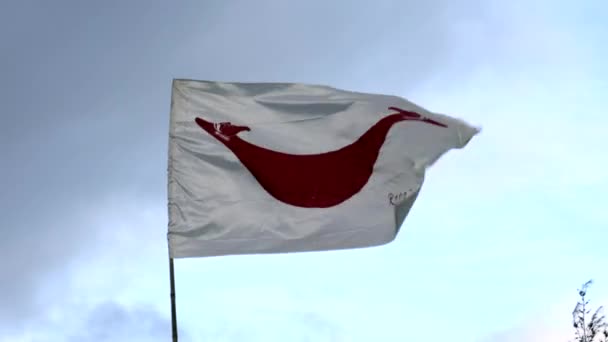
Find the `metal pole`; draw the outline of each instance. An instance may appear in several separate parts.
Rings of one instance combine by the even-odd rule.
[[[172,335],[172,342],[178,342],[178,335],[176,315],[176,303],[175,288],[174,267],[173,258],[169,258],[170,287],[171,307],[171,313]]]

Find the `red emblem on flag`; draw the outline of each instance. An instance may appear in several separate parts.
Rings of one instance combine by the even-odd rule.
[[[389,131],[394,124],[403,121],[416,121],[441,127],[448,126],[414,112],[392,107],[388,109],[396,112],[381,119],[353,143],[336,150],[318,154],[296,155],[275,151],[251,144],[238,136],[241,131],[249,131],[250,127],[234,125],[230,123],[213,123],[200,118],[194,120],[204,130],[231,150],[265,190],[276,199],[290,205],[307,208],[326,208],[338,205],[358,193],[370,179],[381,148]]]

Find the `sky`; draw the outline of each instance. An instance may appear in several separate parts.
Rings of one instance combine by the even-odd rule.
[[[589,279],[595,280],[589,291],[592,306],[608,305],[608,218],[605,196],[608,187],[607,118],[603,97],[608,91],[608,4],[604,1],[495,0],[297,1],[131,1],[5,0],[0,3],[0,117],[0,187],[0,342],[169,341],[171,332],[166,230],[167,226],[166,177],[170,95],[172,78],[250,82],[295,82],[324,84],[349,90],[400,95],[432,111],[462,118],[484,129],[464,150],[451,151],[428,171],[424,188],[394,243],[380,247],[328,252],[176,260],[177,304],[180,341],[445,341],[512,342],[567,341],[573,337],[570,321],[579,286]]]

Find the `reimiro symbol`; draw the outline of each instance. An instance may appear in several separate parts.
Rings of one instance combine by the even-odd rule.
[[[394,124],[403,121],[416,121],[445,128],[446,125],[413,112],[392,107],[388,109],[396,112],[381,119],[354,142],[340,149],[318,154],[296,155],[271,150],[250,143],[237,136],[241,131],[250,131],[250,127],[234,125],[230,123],[213,123],[197,117],[195,121],[201,128],[229,148],[267,192],[276,199],[290,205],[307,208],[326,208],[338,205],[358,193],[365,185],[371,176],[381,148],[389,131]]]

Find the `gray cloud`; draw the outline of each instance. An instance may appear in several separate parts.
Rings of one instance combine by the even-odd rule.
[[[66,340],[66,342],[122,342],[151,341],[168,341],[171,337],[171,326],[170,319],[162,315],[153,309],[145,306],[138,307],[131,309],[125,307],[115,302],[106,302],[101,304],[92,310],[79,330]],[[178,331],[181,341],[188,341],[190,340],[183,330]]]
[[[137,305],[129,307],[114,301],[104,301],[90,308],[65,307],[60,319],[39,319],[29,325],[29,331],[27,341],[40,342],[54,341],[59,342],[110,342],[166,341],[171,339],[171,325],[169,317],[164,316],[153,308],[146,305]],[[191,337],[180,328],[178,332],[181,341],[192,341]],[[18,335],[11,338],[18,338]]]

